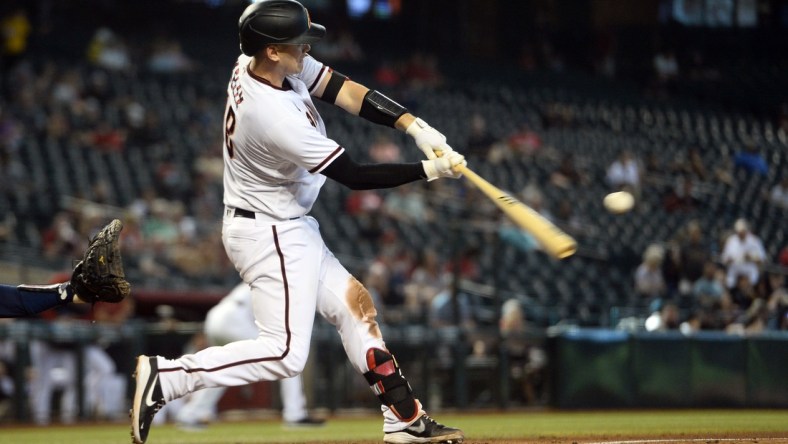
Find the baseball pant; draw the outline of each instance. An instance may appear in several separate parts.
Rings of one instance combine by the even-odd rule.
[[[343,267],[326,246],[320,234],[317,220],[308,216],[286,221],[266,221],[259,212],[256,219],[237,217],[231,211],[224,214],[222,237],[226,252],[244,281],[251,285],[253,314],[259,331],[256,338],[213,347],[172,360],[158,357],[159,376],[164,397],[168,401],[205,388],[242,385],[263,380],[279,380],[297,375],[303,370],[309,351],[315,310],[337,328],[350,363],[360,373],[367,373],[366,351],[372,348],[386,349],[375,317],[377,313],[367,290]],[[398,431],[407,426],[387,406],[382,405],[385,432]]]

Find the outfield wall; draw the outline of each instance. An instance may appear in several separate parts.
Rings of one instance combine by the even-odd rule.
[[[515,408],[530,405],[550,405],[565,409],[648,407],[788,407],[788,332],[771,332],[748,336],[731,335],[720,332],[706,332],[685,336],[677,332],[657,333],[631,333],[613,330],[579,329],[546,335],[542,331],[523,338],[528,346],[546,350],[547,360],[543,372],[529,376],[523,369],[534,362],[520,361],[498,336],[497,330],[468,332],[457,328],[383,327],[387,347],[394,352],[414,390],[431,411],[454,409]],[[52,323],[39,320],[15,320],[0,324],[0,339],[14,355],[7,369],[16,389],[6,402],[9,408],[6,419],[30,421],[27,376],[31,363],[29,350],[33,341],[43,340],[76,352],[91,344],[99,344],[116,360],[118,372],[127,378],[133,371],[134,357],[141,353],[178,357],[202,329],[202,323],[183,322],[173,323],[132,320],[117,326],[79,321],[68,323]],[[317,320],[305,383],[310,405],[334,412],[350,409],[376,411],[379,407],[365,382],[349,364],[336,331],[332,326]],[[241,410],[280,409],[276,384],[262,382],[250,387],[236,387],[227,392],[220,409]],[[93,419],[85,404],[83,380],[77,377],[78,390],[76,404],[79,419]],[[81,353],[77,353],[77,374],[84,374],[86,366]],[[476,346],[481,340],[491,347],[480,355]]]
[[[630,333],[618,331],[593,329],[569,331],[550,338],[548,342],[552,364],[552,401],[555,406],[565,408],[630,407],[788,407],[788,332],[770,332],[748,336],[733,335],[720,332],[701,332],[688,336],[675,332],[653,333]]]

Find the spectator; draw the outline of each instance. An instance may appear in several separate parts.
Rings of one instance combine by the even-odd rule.
[[[10,418],[13,404],[13,398],[15,390],[15,386],[13,377],[14,365],[13,352],[10,352],[9,347],[15,345],[9,340],[5,339],[0,342],[0,422],[4,422]]]
[[[125,43],[113,31],[106,27],[100,27],[96,31],[88,45],[87,54],[87,58],[89,62],[97,66],[113,71],[125,71],[131,67],[131,58]]]
[[[395,143],[389,136],[383,133],[378,133],[373,142],[369,148],[369,156],[372,161],[378,163],[393,163],[402,162],[400,146]]]
[[[346,29],[340,29],[335,36],[328,35],[320,45],[316,45],[313,49],[317,57],[328,62],[346,61],[355,62],[364,60],[364,54],[362,49],[351,32]]]
[[[773,186],[769,194],[769,201],[775,206],[784,210],[788,210],[788,175],[786,175],[781,181]]]
[[[526,231],[515,225],[507,217],[502,216],[498,225],[497,232],[500,240],[507,244],[511,245],[523,252],[528,252],[541,249],[541,246],[536,239],[536,238]]]
[[[384,234],[385,230],[382,211],[383,199],[378,190],[354,190],[349,195],[345,203],[345,211],[356,219],[357,224],[359,228],[359,234],[362,239],[372,242],[377,242]]]
[[[734,156],[734,167],[736,171],[744,171],[751,174],[755,174],[765,176],[768,171],[768,164],[758,149],[754,142],[748,142],[743,150]]]
[[[469,133],[466,142],[466,146],[465,155],[472,159],[485,160],[496,140],[488,130],[486,119],[480,113],[476,113],[471,116],[469,127]]]
[[[680,293],[685,294],[689,293],[692,285],[704,275],[705,267],[711,259],[711,252],[705,241],[701,224],[696,220],[692,220],[686,226],[685,231],[678,242],[678,254],[677,261],[679,280],[679,289]]]
[[[561,158],[559,166],[553,171],[550,177],[550,182],[555,185],[561,188],[568,189],[587,183],[587,178],[576,166],[573,154],[567,153]]]
[[[575,204],[567,196],[559,200],[553,222],[557,224],[568,233],[577,236],[592,235],[596,235],[598,230],[596,224],[589,224],[584,217],[580,215]]]
[[[381,261],[373,261],[366,270],[363,276],[363,285],[369,292],[374,304],[377,308],[380,316],[387,317],[389,310],[386,305],[389,295],[389,271],[386,265]],[[391,317],[396,319],[396,316]]]
[[[734,225],[734,233],[729,236],[725,242],[722,254],[722,260],[727,268],[727,273],[726,284],[729,289],[735,286],[738,275],[743,275],[748,278],[750,285],[757,285],[760,273],[760,268],[766,258],[765,250],[761,239],[750,231],[749,225],[745,219],[738,219]]]
[[[723,153],[720,157],[713,169],[713,178],[720,183],[732,186],[734,185],[733,170],[734,170],[733,161],[729,155]]]
[[[611,188],[616,190],[627,189],[632,191],[636,191],[640,188],[641,174],[641,167],[638,161],[629,150],[623,150],[615,161],[611,163],[607,170],[606,177],[606,181]]]
[[[673,50],[664,50],[656,53],[653,58],[653,68],[655,72],[658,83],[664,85],[670,84],[677,79],[680,73],[679,63]]]
[[[77,222],[76,217],[72,212],[62,211],[55,214],[50,225],[46,228],[42,234],[42,251],[45,258],[54,259],[64,257],[78,257],[78,247],[80,247],[81,240],[76,226]]]
[[[539,403],[543,402],[545,393],[547,354],[542,348],[535,344],[530,336],[535,332],[527,321],[521,303],[516,299],[509,299],[502,304],[499,325],[501,344],[508,356],[510,367],[511,376],[515,383],[515,398],[526,404]]]
[[[724,283],[724,274],[713,261],[709,260],[704,264],[703,273],[693,284],[692,289],[692,295],[695,302],[695,306],[707,313],[713,312],[723,307],[724,301],[728,296]]]
[[[645,327],[647,331],[662,331],[675,330],[680,327],[680,314],[677,304],[670,302],[666,302],[656,311],[647,318],[645,322]]]
[[[688,162],[689,164],[689,172],[694,175],[696,179],[703,181],[707,180],[709,176],[708,170],[703,160],[700,150],[697,148],[692,148],[689,152]]]
[[[425,192],[420,188],[418,184],[413,184],[396,188],[387,194],[383,202],[382,209],[384,214],[388,217],[400,222],[411,224],[420,224],[429,222],[435,219],[434,210],[428,205]]]
[[[105,121],[101,121],[95,129],[89,133],[89,138],[88,140],[91,146],[102,152],[116,152],[124,150],[126,139],[126,135],[125,130],[113,127]]]
[[[0,198],[4,197],[13,200],[17,199],[21,200],[20,205],[26,202],[31,192],[36,189],[26,167],[17,157],[6,151],[0,149]]]
[[[640,297],[641,301],[645,301],[648,304],[658,303],[666,294],[667,287],[662,270],[662,266],[665,256],[665,248],[655,243],[648,246],[643,255],[642,263],[638,266],[635,272],[635,290]]]
[[[787,245],[781,249],[778,255],[777,260],[778,264],[783,267],[783,268],[788,269],[788,245]]]
[[[402,314],[404,314],[405,296],[405,287],[408,281],[410,273],[414,266],[412,252],[400,244],[397,240],[396,236],[392,236],[392,241],[384,247],[377,259],[373,263],[380,263],[385,267],[385,271],[388,277],[386,283],[387,291],[380,294],[384,296],[384,305],[387,307],[395,307]]]
[[[511,155],[515,158],[519,158],[522,156],[528,156],[536,154],[542,147],[543,143],[541,136],[537,132],[532,129],[530,125],[527,122],[520,125],[521,126],[506,139],[506,143],[509,149]]]
[[[481,253],[480,248],[476,245],[471,245],[466,248],[460,253],[458,258],[449,262],[447,265],[447,271],[457,274],[460,280],[467,280],[477,282],[482,278],[482,274],[481,267],[479,263],[479,257]]]
[[[545,205],[545,201],[543,192],[537,184],[533,182],[529,182],[520,192],[523,202],[544,217],[552,221],[553,216],[549,210]]]
[[[194,62],[184,54],[180,43],[176,40],[164,39],[159,39],[153,44],[153,48],[147,62],[148,67],[151,71],[161,73],[173,73],[184,72],[192,70],[195,66]]]
[[[474,316],[475,308],[470,294],[461,290],[457,285],[452,275],[447,273],[444,278],[449,282],[434,296],[430,302],[429,311],[429,326],[435,328],[450,326],[458,326],[468,332],[472,332],[476,326],[476,321]],[[456,298],[456,308],[457,312],[455,314],[455,305],[454,298]]]
[[[32,30],[32,27],[26,11],[24,7],[19,6],[10,11],[11,12],[0,19],[0,36],[2,36],[2,60],[0,60],[0,74],[3,84],[3,95],[10,94],[11,85],[9,81],[11,72],[16,66],[22,58],[27,50],[28,38]]]
[[[731,300],[735,307],[740,311],[744,311],[750,308],[750,307],[758,297],[756,289],[746,273],[740,273],[735,276],[735,285],[730,289]]]
[[[83,88],[82,80],[79,72],[75,69],[69,69],[51,86],[51,98],[56,105],[72,106],[72,112],[77,112],[75,108],[78,106],[82,96]]]
[[[411,54],[405,65],[405,73],[404,77],[409,82],[409,86],[416,91],[422,88],[435,88],[441,85],[444,81],[443,76],[438,67],[438,59],[434,55],[416,51]]]
[[[730,333],[759,332],[765,329],[768,319],[768,311],[765,299],[760,295],[755,287],[750,281],[746,274],[739,274],[736,278],[736,284],[730,292],[734,310],[734,319],[726,329]]]
[[[401,81],[401,73],[394,62],[386,59],[380,62],[380,64],[376,67],[374,75],[375,82],[383,87],[394,88],[399,86]]]
[[[767,296],[767,304],[771,316],[769,328],[776,330],[788,330],[788,289],[786,286],[786,279],[784,274],[776,273],[769,273],[769,279],[771,291]]]
[[[406,297],[405,302],[406,308],[411,315],[422,316],[427,314],[427,310],[432,300],[435,296],[446,288],[447,284],[446,277],[444,273],[444,267],[438,254],[434,249],[427,247],[422,250],[417,264],[410,276],[410,280],[406,287]]]
[[[663,200],[663,206],[666,212],[670,213],[679,212],[689,212],[695,210],[703,202],[691,176],[689,175],[683,175],[676,178],[674,184]]]

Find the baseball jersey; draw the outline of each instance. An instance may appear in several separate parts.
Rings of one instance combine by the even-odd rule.
[[[256,75],[249,69],[250,57],[241,54],[236,63],[227,89],[228,98],[225,116],[224,163],[224,205],[265,214],[274,219],[284,220],[305,215],[310,211],[326,178],[320,172],[345,150],[326,136],[325,126],[312,101],[311,94],[330,72],[329,68],[308,55],[304,57],[302,73],[292,76],[287,76],[281,88]]]

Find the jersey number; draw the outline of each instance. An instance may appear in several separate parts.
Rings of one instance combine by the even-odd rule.
[[[233,159],[234,153],[234,146],[231,137],[234,132],[236,123],[236,119],[235,114],[231,106],[228,104],[225,121],[225,144],[229,157]]]

